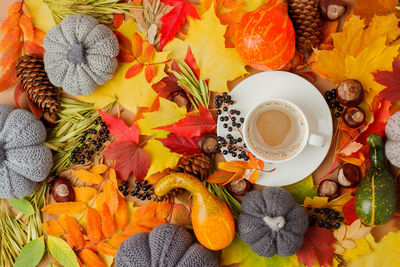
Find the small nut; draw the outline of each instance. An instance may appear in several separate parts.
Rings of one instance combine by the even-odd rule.
[[[331,20],[336,20],[343,16],[346,11],[347,7],[346,3],[340,0],[320,0],[319,3],[320,14],[326,19]]]
[[[183,90],[181,90],[173,92],[169,95],[168,100],[169,100],[176,103],[178,107],[181,107],[186,106],[187,108],[190,106],[190,102],[186,94]]]
[[[358,185],[361,179],[361,172],[359,167],[349,163],[345,163],[339,170],[338,176],[338,180],[339,184],[346,188],[352,188]]]
[[[227,185],[227,190],[236,195],[241,196],[245,195],[246,193],[252,189],[252,185],[249,181],[245,179],[241,179],[241,180],[234,181],[228,184]]]
[[[365,120],[365,113],[361,108],[357,107],[350,107],[346,109],[343,114],[344,123],[351,128],[356,128],[360,127]]]
[[[75,201],[75,193],[68,179],[67,179],[63,177],[58,177],[58,178],[54,180],[52,191],[52,195],[55,201],[58,202],[70,202]]]
[[[345,106],[350,107],[359,105],[363,100],[364,95],[363,91],[363,87],[359,81],[352,79],[348,79],[350,80],[345,80],[339,83],[337,87],[337,98],[340,103]]]
[[[198,142],[198,145],[203,152],[204,153],[209,155],[210,154],[218,153],[217,152],[216,146],[218,145],[218,141],[217,136],[215,133],[206,133],[201,136]]]
[[[319,184],[318,191],[318,196],[323,197],[328,197],[329,199],[333,199],[338,197],[340,192],[340,186],[337,182],[330,180],[324,180]]]

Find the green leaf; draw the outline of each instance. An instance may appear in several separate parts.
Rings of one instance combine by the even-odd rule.
[[[8,199],[9,202],[12,207],[19,212],[20,212],[26,215],[32,215],[36,212],[35,211],[32,205],[28,200],[24,199]]]
[[[49,235],[47,239],[47,243],[48,249],[51,254],[61,265],[71,267],[80,267],[76,256],[74,252],[71,248],[63,239],[53,236]]]
[[[43,236],[39,238],[31,241],[23,247],[23,248],[16,260],[14,267],[33,267],[37,265],[38,265],[42,258],[45,251],[45,245]]]
[[[259,256],[251,250],[250,246],[246,244],[242,241],[238,235],[236,235],[234,241],[226,248],[222,250],[221,261],[221,266],[235,264],[239,263],[241,267],[267,266],[277,266],[284,267],[288,266],[292,267],[295,260],[296,256],[294,255],[287,257],[282,257],[278,255],[273,256],[268,258]]]
[[[301,204],[303,204],[306,197],[313,197],[317,195],[317,186],[314,185],[312,174],[304,179],[294,184],[287,186],[282,187],[291,193],[295,201]]]

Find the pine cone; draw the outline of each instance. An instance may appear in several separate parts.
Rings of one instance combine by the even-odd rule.
[[[289,0],[288,3],[289,10],[289,14],[293,23],[294,29],[295,27],[297,49],[301,52],[307,57],[312,53],[312,48],[318,46],[320,41],[321,31],[320,33],[321,25],[321,21],[319,12],[318,7],[318,0]]]
[[[35,55],[27,55],[20,58],[17,63],[16,68],[17,76],[22,83],[24,89],[29,97],[33,103],[37,104],[40,109],[42,109],[45,114],[47,113],[47,117],[52,121],[57,118],[56,112],[59,107],[57,99],[57,95],[56,88],[50,82],[44,68],[44,64],[42,59]]]
[[[202,181],[206,179],[208,176],[211,163],[211,161],[209,157],[204,154],[199,154],[195,155],[184,155],[179,161],[176,167],[175,171],[191,174],[196,177]]]

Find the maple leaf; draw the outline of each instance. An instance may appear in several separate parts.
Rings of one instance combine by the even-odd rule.
[[[147,173],[150,166],[150,158],[142,148],[137,144],[131,141],[116,141],[107,146],[106,150],[104,151],[104,155],[107,160],[117,160],[115,167],[116,172],[118,173],[122,180],[127,181],[131,173],[135,176],[138,181],[142,181],[146,176]]]
[[[168,99],[169,95],[174,92],[179,91],[183,90],[182,89],[177,83],[177,79],[173,74],[169,73],[168,76],[163,78],[162,80],[155,84],[153,86],[154,91],[157,92],[159,97],[162,97]]]
[[[382,71],[378,70],[376,73],[372,73],[376,81],[386,87],[384,90],[379,93],[379,96],[383,99],[393,102],[399,101],[400,99],[400,60],[396,58],[392,63],[392,71]]]
[[[200,70],[197,64],[196,59],[195,59],[191,49],[190,46],[189,46],[187,50],[186,57],[185,55],[185,60],[184,60],[187,65],[188,65],[195,75],[198,80],[200,76]]]
[[[304,242],[302,247],[297,253],[297,258],[299,263],[310,267],[314,266],[316,257],[320,266],[331,266],[333,261],[334,249],[330,245],[335,243],[336,241],[331,231],[327,229],[318,227],[309,227],[307,231],[304,236]]]
[[[155,129],[168,131],[175,134],[175,135],[190,138],[197,136],[200,136],[205,133],[213,132],[216,127],[216,123],[213,118],[211,112],[207,109],[199,105],[199,115],[193,115],[187,114],[186,117],[173,124],[165,126],[155,128]]]
[[[361,82],[365,91],[365,100],[369,105],[372,101],[374,96],[384,89],[385,87],[375,81],[372,73],[378,70],[390,70],[393,58],[397,55],[400,44],[389,44],[400,35],[400,30],[397,26],[400,20],[392,14],[385,16],[374,16],[370,24],[365,28],[364,21],[358,17],[354,16],[350,17],[346,22],[342,32],[331,34],[334,46],[333,50],[316,50],[313,55],[312,66],[313,70],[334,83],[338,83],[346,79],[355,79]]]
[[[174,134],[170,134],[167,138],[163,139],[157,139],[162,142],[164,146],[171,150],[171,152],[190,155],[202,153],[202,152],[198,145],[199,138],[197,137],[188,138],[183,136],[178,136]]]
[[[115,118],[109,114],[102,111],[103,110],[98,110],[102,120],[106,125],[110,131],[113,136],[119,141],[131,141],[137,144],[139,139],[139,130],[136,124],[133,123],[130,128],[127,126],[125,122],[121,119]]]
[[[245,64],[237,52],[234,48],[225,48],[225,41],[224,37],[226,26],[221,25],[219,20],[215,13],[214,8],[211,8],[201,16],[201,20],[190,20],[190,27],[187,35],[184,41],[176,38],[167,44],[163,50],[171,52],[168,58],[184,60],[188,46],[190,46],[199,66],[201,79],[205,80],[209,79],[209,87],[210,91],[223,92],[228,91],[227,82],[235,79],[247,73],[246,69],[244,68]]]
[[[397,10],[396,7],[398,3],[398,0],[354,0],[358,3],[357,4],[353,10],[354,15],[359,15],[360,17],[365,19],[365,24],[368,24],[371,20],[374,15],[381,15],[379,16],[387,15]]]
[[[105,84],[97,88],[96,91],[91,94],[84,96],[80,96],[77,98],[81,101],[93,103],[96,109],[102,108],[116,101],[129,111],[136,113],[137,111],[137,107],[150,107],[154,101],[157,95],[152,88],[152,85],[159,81],[167,75],[163,72],[164,64],[157,64],[157,72],[151,83],[146,82],[145,74],[143,70],[135,76],[129,79],[125,79],[125,74],[132,64],[123,64],[119,64],[119,65],[112,79]],[[133,33],[138,32],[137,26],[133,19],[131,18],[123,22],[124,23],[116,30],[126,37],[127,36],[133,36]],[[168,52],[156,52],[153,61],[156,62],[166,62]]]
[[[159,19],[162,23],[160,31],[160,50],[170,41],[171,41],[180,30],[181,26],[186,23],[186,16],[196,19],[200,19],[199,15],[198,15],[196,10],[192,3],[186,0],[162,0],[163,3],[170,6],[173,6],[174,8],[166,14]]]

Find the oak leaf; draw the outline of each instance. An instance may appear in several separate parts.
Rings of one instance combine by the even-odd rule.
[[[244,68],[245,64],[242,60],[237,52],[234,48],[225,48],[225,41],[224,37],[226,26],[221,25],[215,13],[214,8],[211,8],[201,16],[201,20],[190,20],[190,27],[187,35],[184,41],[176,38],[167,44],[163,50],[171,52],[169,58],[184,60],[188,45],[190,46],[199,66],[200,72],[200,78],[204,80],[209,80],[209,87],[210,91],[223,92],[228,91],[227,82],[235,79],[247,73],[246,69]]]
[[[41,209],[41,211],[50,214],[56,214],[61,215],[59,214],[68,215],[79,214],[84,211],[87,207],[86,203],[80,202],[60,202],[58,203],[48,204]]]
[[[392,63],[392,71],[383,71],[379,70],[375,73],[372,73],[376,81],[380,84],[386,86],[384,90],[379,93],[379,95],[382,99],[387,100],[393,102],[400,101],[400,60],[396,58]]]

